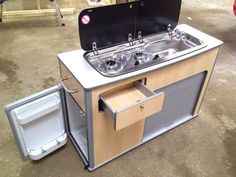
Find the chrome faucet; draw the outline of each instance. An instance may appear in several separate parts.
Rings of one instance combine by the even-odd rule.
[[[187,39],[186,33],[182,31],[178,30],[180,29],[175,29],[174,32],[175,32],[175,36],[179,39],[185,40],[186,39]]]

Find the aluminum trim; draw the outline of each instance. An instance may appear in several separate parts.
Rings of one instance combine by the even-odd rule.
[[[155,93],[147,88],[142,82],[137,81],[133,84],[135,84],[136,88],[140,90],[143,94],[149,97],[150,96],[155,95]]]
[[[93,127],[93,110],[91,109],[92,107],[92,92],[90,91],[85,91],[85,108],[86,112],[87,128],[87,135],[88,151],[88,168],[94,168],[95,164],[94,155],[94,150]]]
[[[73,145],[76,150],[76,151],[80,156],[85,166],[89,165],[88,164],[88,162],[83,153],[79,147],[79,146],[76,142],[71,134],[67,134],[69,135],[69,138]]]

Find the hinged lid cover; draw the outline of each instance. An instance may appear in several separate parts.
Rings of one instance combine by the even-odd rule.
[[[168,25],[170,24],[172,29],[174,29],[178,23],[179,16],[181,8],[181,0],[144,0],[139,2],[137,14],[136,19],[136,28],[135,26],[136,32],[136,37],[138,36],[137,32],[141,31],[143,37],[154,34],[160,33],[164,31],[167,31]]]
[[[175,28],[178,22],[180,11],[181,4],[181,0],[142,0],[133,2],[114,5],[101,7],[92,8],[83,10],[80,14],[78,19],[79,27],[80,40],[82,49],[88,51],[92,50],[92,43],[95,42],[98,49],[112,46],[121,43],[128,42],[128,36],[130,33],[133,37],[137,39],[141,31],[142,37],[166,31],[168,24],[171,24],[171,29]]]
[[[128,40],[128,33],[132,33],[133,36],[134,31],[136,11],[136,8],[133,7],[132,3],[126,3],[124,4],[120,4],[108,6],[86,9],[81,12],[78,19],[81,48],[87,51],[92,50],[92,43],[96,42],[98,50],[99,49],[107,46],[111,46]]]

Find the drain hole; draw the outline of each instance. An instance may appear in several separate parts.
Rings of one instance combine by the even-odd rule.
[[[158,55],[154,55],[156,56],[152,59],[155,60],[161,57],[157,54]]]

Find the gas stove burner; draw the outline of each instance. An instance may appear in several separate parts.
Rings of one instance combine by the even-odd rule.
[[[123,64],[117,60],[111,59],[109,59],[104,62],[98,65],[99,69],[103,72],[108,73],[116,73],[122,70],[124,66],[124,64]]]
[[[145,53],[143,52],[145,51],[138,51],[134,53],[133,56],[135,60],[140,62],[144,62],[148,59],[148,55]]]
[[[142,52],[136,52],[134,56],[135,59],[138,60],[142,60],[146,58],[146,55]]]
[[[117,62],[114,60],[108,60],[105,62],[108,69],[116,68],[117,66]]]
[[[149,58],[149,55],[143,51],[137,50],[139,51],[134,52],[132,56],[133,60],[134,58],[133,62],[134,66],[136,66],[140,64],[144,64],[144,63],[148,62]]]

